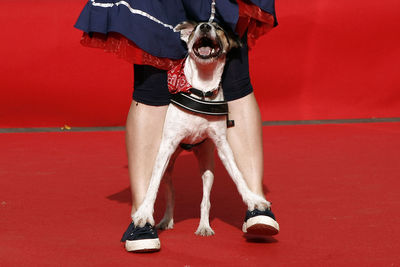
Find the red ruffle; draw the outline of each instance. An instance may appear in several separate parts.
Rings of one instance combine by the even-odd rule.
[[[253,4],[247,0],[238,0],[239,10],[239,19],[236,27],[236,31],[241,37],[247,29],[247,33],[248,45],[250,48],[254,46],[257,39],[271,30],[274,26],[274,20],[275,20],[273,15],[263,11],[257,6]]]
[[[117,33],[112,32],[107,34],[108,35],[97,33],[90,34],[84,33],[81,40],[81,45],[94,48],[99,48],[105,50],[106,52],[110,52],[114,53],[119,57],[133,64],[150,65],[160,69],[168,70],[175,66],[175,65],[179,64],[179,60],[175,60],[167,58],[163,58],[154,56],[144,51],[137,46],[131,41],[126,38],[122,35]]]

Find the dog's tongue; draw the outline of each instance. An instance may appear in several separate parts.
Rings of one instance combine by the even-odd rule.
[[[205,46],[207,47],[200,47],[198,50],[199,54],[203,56],[207,56],[210,55],[212,50],[211,47]]]

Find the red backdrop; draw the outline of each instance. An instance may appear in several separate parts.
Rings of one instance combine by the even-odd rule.
[[[397,74],[400,60],[400,21],[399,17],[400,1],[396,0],[369,1],[365,0],[345,1],[311,0],[307,1],[281,0],[276,2],[280,25],[257,42],[257,47],[250,52],[251,75],[264,120],[342,119],[347,118],[400,117],[400,78]],[[128,63],[100,50],[81,47],[79,41],[81,34],[73,25],[86,0],[42,0],[32,1],[4,1],[0,10],[0,22],[3,26],[0,48],[0,127],[61,126],[65,124],[73,126],[106,126],[123,125],[130,104],[133,77],[132,68]]]

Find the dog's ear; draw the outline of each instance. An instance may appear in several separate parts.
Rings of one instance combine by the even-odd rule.
[[[213,22],[213,24],[217,31],[217,33],[221,38],[223,34],[224,36],[223,40],[224,39],[226,39],[227,45],[227,51],[228,51],[234,48],[240,48],[242,47],[242,43],[238,35],[233,32],[229,27],[222,28],[220,25],[215,22]]]
[[[180,39],[187,43],[189,39],[189,37],[194,29],[196,27],[197,23],[190,21],[187,21],[180,23],[174,27],[174,31],[176,32],[180,32]]]
[[[243,46],[242,42],[239,37],[239,36],[234,33],[230,31],[228,31],[227,34],[227,38],[229,39],[230,49],[237,48],[241,48]]]

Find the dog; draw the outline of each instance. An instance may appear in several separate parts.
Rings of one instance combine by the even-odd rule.
[[[201,204],[200,222],[195,234],[203,236],[209,236],[215,234],[209,223],[210,199],[210,193],[214,178],[213,172],[214,166],[214,151],[216,147],[219,157],[236,185],[243,200],[250,210],[258,209],[263,210],[270,208],[270,203],[265,198],[250,191],[244,179],[235,162],[234,155],[226,139],[227,127],[226,116],[215,116],[193,112],[171,103],[168,108],[165,120],[161,142],[146,195],[142,203],[132,217],[134,225],[142,227],[147,223],[155,224],[153,216],[155,202],[162,177],[166,183],[166,194],[167,198],[166,209],[163,220],[156,226],[160,229],[173,229],[174,190],[172,185],[171,174],[175,160],[182,150],[181,144],[195,145],[192,149],[199,162],[200,170],[203,183],[203,198]],[[223,101],[223,94],[220,83],[223,72],[227,54],[230,50],[240,46],[240,41],[222,28],[216,22],[182,22],[175,27],[175,31],[179,32],[181,39],[187,44],[188,55],[184,62],[184,74],[189,84],[202,92],[189,95],[195,99],[202,99],[215,102]]]

